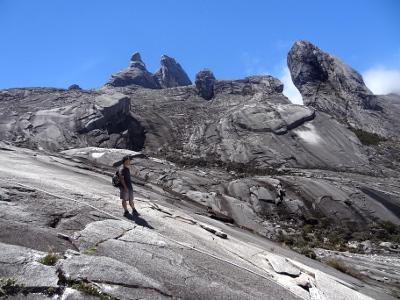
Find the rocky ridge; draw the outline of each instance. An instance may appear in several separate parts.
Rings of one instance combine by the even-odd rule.
[[[161,67],[153,74],[148,71],[138,52],[137,52],[132,55],[129,67],[113,75],[107,83],[107,85],[114,87],[123,87],[127,86],[133,87],[138,86],[152,89],[169,88],[174,87],[191,85],[191,81],[179,63],[176,62],[174,58],[164,55],[161,58]]]

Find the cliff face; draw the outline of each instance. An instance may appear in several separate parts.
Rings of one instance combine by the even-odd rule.
[[[305,105],[310,106],[327,113],[333,116],[337,119],[355,128],[361,129],[365,131],[377,134],[383,137],[399,138],[400,120],[400,96],[393,100],[381,96],[373,95],[370,90],[366,87],[360,74],[333,56],[324,52],[317,47],[310,43],[305,41],[298,41],[292,46],[287,59],[293,82],[302,95]]]

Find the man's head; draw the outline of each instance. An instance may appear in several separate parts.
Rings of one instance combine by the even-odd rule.
[[[125,166],[129,166],[131,162],[131,157],[127,155],[128,156],[124,156],[122,160],[123,165]]]

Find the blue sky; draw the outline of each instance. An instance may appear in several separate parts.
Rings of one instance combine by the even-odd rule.
[[[75,82],[85,88],[93,88],[101,86],[111,74],[127,66],[131,53],[139,50],[149,70],[154,72],[158,67],[161,54],[167,54],[176,58],[193,79],[196,72],[205,67],[210,68],[219,79],[234,79],[257,73],[268,73],[284,79],[287,52],[295,40],[306,39],[343,60],[362,73],[382,70],[396,73],[400,68],[400,1],[393,0],[335,1],[259,1],[213,0],[183,1],[162,0],[158,1],[46,0],[0,0],[0,88],[31,86],[44,86],[67,87]]]

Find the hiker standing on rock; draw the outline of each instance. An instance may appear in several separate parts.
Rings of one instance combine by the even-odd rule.
[[[129,156],[125,156],[122,160],[122,164],[117,173],[119,176],[120,186],[119,184],[120,192],[120,198],[122,202],[122,206],[124,210],[124,216],[127,217],[130,215],[127,207],[127,203],[128,201],[132,209],[132,215],[138,214],[137,210],[135,208],[133,200],[134,200],[133,193],[133,188],[131,178],[130,170],[129,168],[131,163],[131,159]]]

